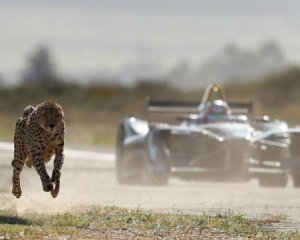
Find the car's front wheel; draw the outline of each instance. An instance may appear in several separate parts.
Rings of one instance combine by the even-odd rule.
[[[287,174],[270,174],[268,175],[260,176],[259,179],[259,183],[261,187],[285,187],[287,184],[288,179]]]
[[[139,181],[137,174],[133,171],[135,169],[131,169],[129,165],[125,163],[125,156],[126,152],[125,150],[124,141],[126,136],[125,131],[125,127],[123,123],[120,123],[117,130],[116,149],[116,162],[115,160],[117,182],[120,184],[133,184]]]
[[[169,157],[168,148],[166,143],[168,136],[168,132],[153,130],[148,136],[147,145],[148,143],[147,150],[147,158],[144,162],[144,177],[146,184],[155,185],[164,185],[168,184],[169,179],[170,175]]]

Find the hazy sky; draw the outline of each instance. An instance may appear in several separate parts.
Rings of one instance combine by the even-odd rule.
[[[6,78],[16,78],[25,67],[26,59],[39,43],[49,46],[54,57],[57,67],[62,74],[76,76],[96,76],[98,72],[119,70],[127,65],[147,62],[160,64],[163,68],[169,68],[177,62],[184,59],[195,63],[199,63],[218,52],[226,43],[235,42],[240,46],[255,49],[263,41],[271,39],[276,40],[285,51],[288,60],[300,63],[300,1],[264,0],[131,0],[71,0],[29,0],[25,1],[9,0],[0,0],[0,74]]]

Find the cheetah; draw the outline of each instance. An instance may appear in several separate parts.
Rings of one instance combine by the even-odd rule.
[[[64,114],[61,106],[52,101],[46,101],[35,106],[37,107],[29,106],[24,109],[23,116],[19,118],[16,124],[14,139],[14,158],[12,162],[13,169],[12,186],[12,193],[16,198],[20,198],[22,194],[20,183],[20,175],[25,163],[27,167],[34,166],[40,177],[44,191],[50,192],[53,198],[57,197],[60,189],[60,181],[61,171],[64,159],[64,147],[65,127]],[[54,164],[51,179],[46,170],[45,165],[51,158],[55,153]]]

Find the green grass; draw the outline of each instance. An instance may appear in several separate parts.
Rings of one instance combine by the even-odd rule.
[[[141,239],[196,239],[208,237],[206,239],[233,239],[239,237],[246,239],[300,239],[300,232],[281,232],[277,231],[270,226],[274,223],[278,223],[281,219],[272,217],[260,220],[252,220],[248,219],[243,215],[237,215],[229,213],[214,215],[202,214],[204,215],[188,215],[179,213],[173,214],[168,214],[149,212],[144,212],[137,209],[135,210],[113,207],[98,207],[94,206],[84,210],[54,215],[36,214],[26,214],[19,217],[15,209],[0,210],[0,237],[9,238],[13,238],[38,239],[47,237],[52,239],[65,238],[69,237],[73,239],[99,238],[116,239],[132,239],[138,237]]]

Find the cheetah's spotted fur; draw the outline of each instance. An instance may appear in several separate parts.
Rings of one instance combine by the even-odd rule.
[[[12,185],[13,183],[12,194],[18,198],[21,196],[22,192],[20,184],[20,175],[25,163],[29,167],[34,166],[41,179],[44,191],[51,192],[52,197],[54,198],[58,195],[60,187],[60,181],[61,169],[63,164],[64,156],[63,152],[64,148],[64,141],[65,131],[64,114],[62,108],[57,103],[50,101],[46,101],[36,106],[35,108],[31,106],[26,107],[22,117],[17,120],[14,139],[14,158],[12,162],[13,170]],[[49,161],[55,153],[54,166],[51,179],[45,168],[45,163]]]

